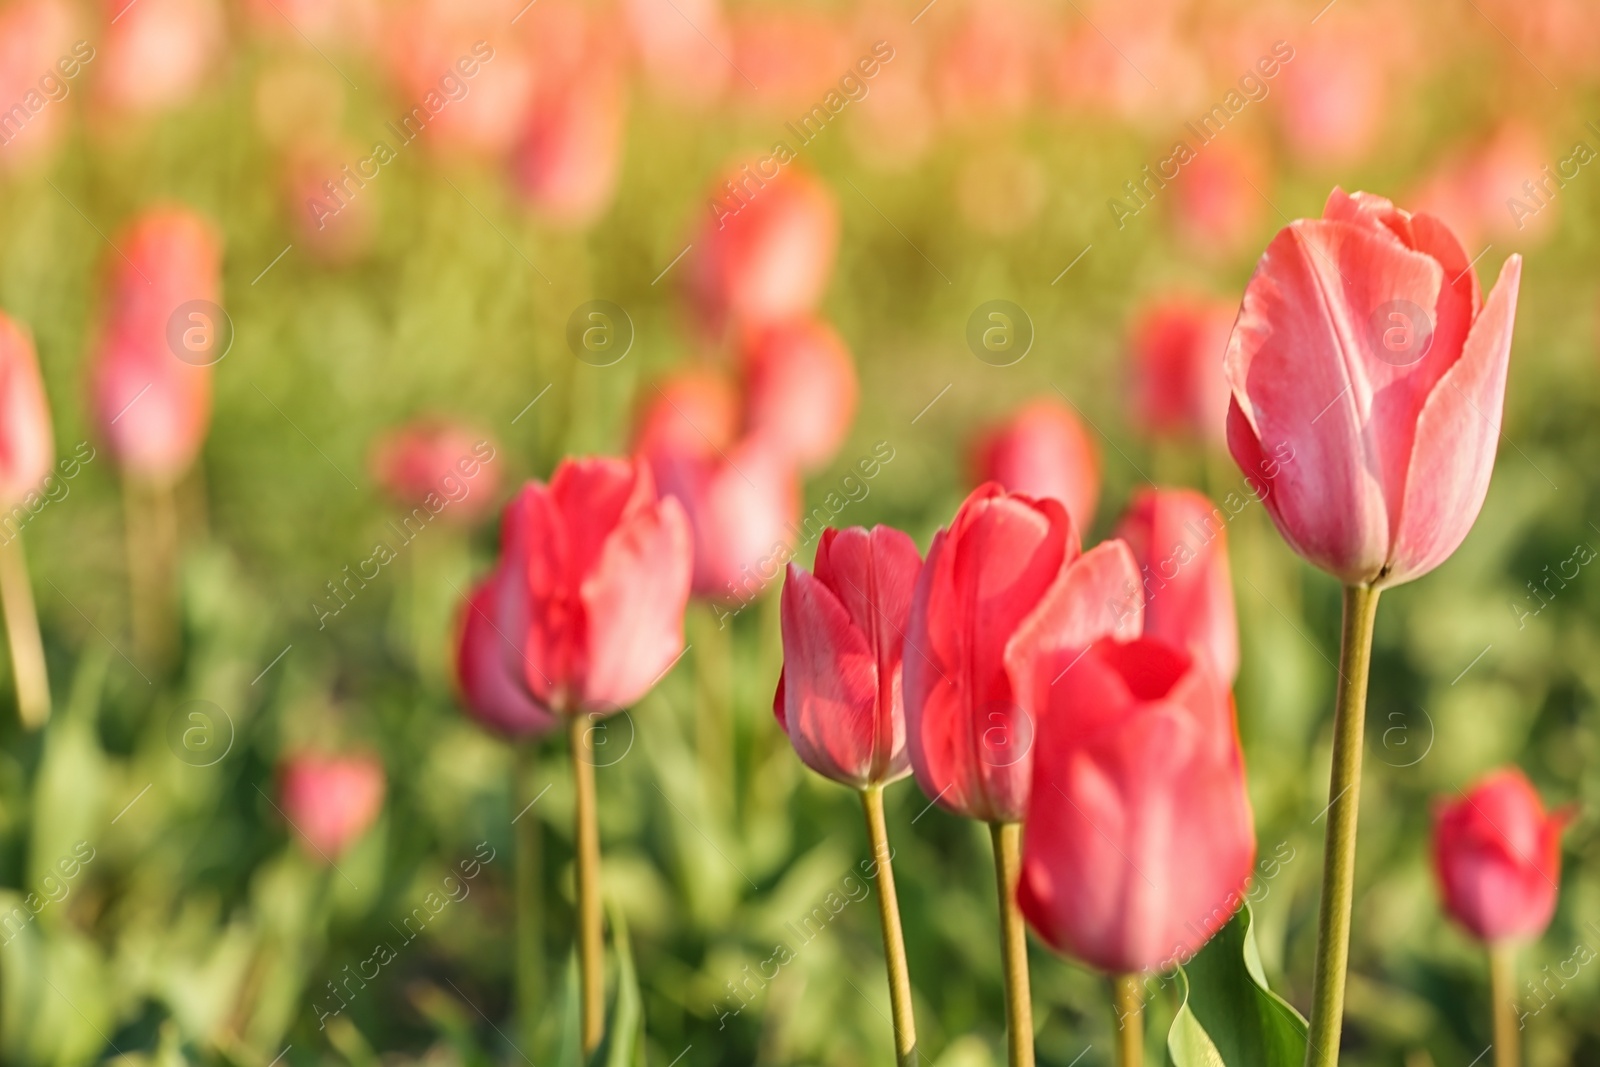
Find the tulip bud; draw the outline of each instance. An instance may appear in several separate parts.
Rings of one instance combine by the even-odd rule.
[[[1484,501],[1498,442],[1521,259],[1511,255],[1486,303],[1462,246],[1436,218],[1403,212],[1382,198],[1333,190],[1321,219],[1294,221],[1273,239],[1249,284],[1224,362],[1233,396],[1228,417],[1229,449],[1245,474],[1265,481],[1264,504],[1288,544],[1305,559],[1351,585],[1392,586],[1418,577],[1442,563],[1464,539]]]
[[[1114,534],[1126,542],[1143,573],[1144,607],[1144,635],[1192,652],[1207,660],[1213,674],[1229,686],[1237,675],[1239,657],[1237,625],[1227,549],[1227,514],[1194,491],[1146,489],[1138,492]]]
[[[1024,835],[1018,902],[1033,931],[1054,948],[1113,975],[1159,970],[1188,957],[1222,927],[1243,902],[1255,855],[1253,820],[1231,696],[1200,660],[1151,638],[1122,644],[1104,640],[1080,654],[1060,653],[1039,660],[1032,681],[1041,714]]]
[[[1177,435],[1220,447],[1224,442],[1230,391],[1222,364],[1238,308],[1231,303],[1176,295],[1151,304],[1140,312],[1132,330],[1131,349],[1136,419],[1152,435]]]
[[[743,354],[748,430],[806,471],[823,467],[833,459],[849,433],[856,408],[858,389],[853,361],[841,338],[829,325],[817,320],[800,320],[755,330],[746,339]]]
[[[1433,848],[1435,872],[1446,912],[1472,934],[1485,942],[1536,938],[1547,928],[1556,906],[1560,873],[1560,835],[1569,817],[1564,811],[1546,815],[1541,799],[1519,769],[1509,768],[1490,773],[1459,800],[1441,805],[1436,814]]]
[[[54,456],[51,419],[31,338],[14,320],[0,312],[0,508],[10,509],[40,486],[50,471]]]
[[[374,447],[371,466],[374,478],[396,503],[406,509],[427,506],[430,497],[448,504],[442,514],[457,522],[470,525],[491,508],[498,492],[498,474],[490,464],[496,452],[492,443],[467,427],[439,421],[419,421],[382,436]]]
[[[385,774],[381,763],[373,756],[324,756],[309,752],[290,755],[282,765],[279,804],[286,819],[305,845],[320,858],[330,863],[367,831],[381,811],[385,792]]]
[[[820,538],[812,574],[789,562],[780,606],[784,661],[774,701],[774,713],[802,761],[817,773],[858,790],[896,780],[909,772],[902,693],[903,644],[914,584],[922,563],[913,541],[901,531],[879,525],[871,529],[825,530]]]
[[[1057,500],[1065,506],[1077,532],[1088,529],[1094,517],[1099,489],[1099,460],[1097,450],[1075,413],[1063,403],[1048,398],[1032,401],[980,437],[973,448],[973,462],[978,482],[995,481],[1012,493]]]

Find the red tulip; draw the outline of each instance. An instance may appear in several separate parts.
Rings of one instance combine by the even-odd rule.
[[[691,285],[697,309],[712,332],[719,332],[730,322],[751,326],[788,320],[810,313],[821,299],[833,267],[839,239],[839,209],[831,192],[817,179],[774,157],[765,157],[728,173],[724,181],[710,190],[707,217],[694,244]]]
[[[0,509],[9,509],[39,487],[50,472],[54,454],[51,419],[31,338],[9,317],[0,312]]]
[[[978,481],[996,481],[1010,492],[1059,501],[1065,505],[1076,530],[1083,531],[1091,525],[1096,510],[1099,487],[1099,458],[1096,448],[1075,413],[1063,403],[1048,398],[1031,401],[978,439],[972,455]]]
[[[1230,685],[1237,674],[1239,655],[1237,625],[1227,549],[1227,523],[1230,517],[1197,491],[1148,489],[1138,492],[1114,534],[1126,542],[1143,572],[1144,604],[1144,635],[1192,652],[1205,660],[1216,677]]]
[[[1248,287],[1224,363],[1233,394],[1227,423],[1230,450],[1244,472],[1266,481],[1265,505],[1285,539],[1300,555],[1349,584],[1395,585],[1428,572],[1449,556],[1465,537],[1485,497],[1497,445],[1521,263],[1515,254],[1507,259],[1495,288],[1485,303],[1466,254],[1449,230],[1429,215],[1403,212],[1382,198],[1333,190],[1321,219],[1294,221],[1269,244]]]
[[[496,448],[488,439],[464,426],[426,419],[398,429],[377,440],[372,459],[373,476],[395,502],[406,509],[445,502],[442,514],[466,525],[476,520],[492,507],[498,491],[498,473],[492,465]]]
[[[1175,434],[1220,445],[1224,442],[1230,392],[1222,363],[1238,308],[1231,303],[1177,294],[1154,303],[1140,311],[1131,338],[1137,418],[1147,432],[1158,435]]]
[[[93,48],[86,42],[75,48],[73,42],[74,12],[59,0],[32,0],[0,9],[0,100],[6,111],[0,113],[0,170],[20,170],[51,156],[66,129],[71,110],[68,100],[83,70],[84,57],[94,57]]]
[[[1137,635],[1143,618],[1138,569],[1125,545],[1111,541],[1081,555],[1074,526],[1059,501],[1009,494],[991,482],[971,493],[948,527],[935,536],[916,587],[906,645],[904,684],[909,749],[918,785],[949,811],[993,823],[1021,820],[1026,807],[1035,711],[1014,687],[1013,677],[1027,677],[1032,661],[1058,648],[1080,649],[1109,634]]]
[[[829,325],[817,320],[798,320],[753,331],[745,341],[743,356],[748,432],[762,439],[802,469],[817,469],[831,462],[849,432],[856,409],[858,388],[853,361],[843,341]]]
[[[530,729],[531,712],[519,702],[518,678],[535,704],[557,715],[610,714],[636,702],[683,651],[682,619],[688,596],[691,564],[689,527],[677,502],[658,498],[649,470],[641,462],[607,458],[564,459],[548,485],[531,481],[504,511],[499,572],[474,592],[463,627],[458,672],[472,708],[493,725],[515,732]]]
[[[298,753],[287,758],[282,766],[279,803],[286,819],[316,855],[329,863],[365,833],[381,812],[385,791],[385,774],[381,763],[372,756],[324,756],[313,753]]]
[[[218,0],[104,0],[103,6],[108,22],[102,56],[93,62],[95,91],[113,109],[120,112],[150,112],[182,104],[196,93],[226,45],[226,23]]]
[[[636,454],[653,455],[663,451],[714,452],[730,448],[738,435],[740,419],[739,399],[731,383],[723,375],[707,370],[689,370],[676,373],[652,388],[647,394],[635,427],[633,449]]]
[[[149,211],[121,233],[115,243],[121,254],[112,256],[107,311],[91,372],[92,413],[115,458],[132,474],[156,482],[173,482],[192,464],[207,432],[211,401],[211,363],[223,356],[231,327],[218,319],[220,292],[220,249],[216,236],[207,222],[182,207]]]
[[[1560,875],[1560,835],[1569,817],[1564,811],[1546,815],[1541,799],[1519,769],[1509,768],[1490,773],[1458,801],[1442,805],[1437,811],[1434,838],[1434,867],[1446,911],[1474,936],[1486,942],[1537,938],[1549,924],[1556,905]]]
[[[909,772],[902,684],[903,645],[913,589],[923,561],[911,539],[901,531],[881,526],[822,532],[812,574],[789,562],[780,606],[784,661],[774,701],[774,713],[802,761],[820,775],[859,789],[896,780]]]
[[[1078,656],[1061,654],[1039,661],[1033,683],[1041,713],[1017,900],[1034,932],[1053,947],[1114,975],[1159,970],[1192,954],[1229,920],[1242,902],[1255,857],[1253,821],[1231,696],[1199,660],[1151,638],[1125,643],[1102,641]]]

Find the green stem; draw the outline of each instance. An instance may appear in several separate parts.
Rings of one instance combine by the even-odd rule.
[[[595,788],[595,770],[591,739],[591,723],[586,715],[578,714],[571,717],[570,736],[575,796],[575,826],[578,950],[581,978],[581,1024],[582,1046],[586,1055],[598,1048],[604,1032],[604,983],[599,840]]]
[[[1306,1067],[1334,1067],[1338,1062],[1350,938],[1365,710],[1373,633],[1379,590],[1364,586],[1349,586],[1344,589],[1342,634],[1326,835],[1311,1018],[1308,1035]]]
[[[1493,1006],[1495,1067],[1519,1067],[1521,1057],[1514,989],[1515,977],[1515,946],[1507,941],[1488,945]]]
[[[510,794],[517,813],[513,815],[515,840],[516,993],[519,1025],[525,1041],[534,1042],[544,995],[542,848],[542,828],[539,818],[529,809],[536,796],[534,788],[537,762],[535,745],[525,742],[515,750]]]
[[[878,898],[885,953],[898,1067],[911,1067],[917,1060],[916,1038],[909,973],[885,822],[881,786],[873,785],[861,791],[861,795],[879,888]]]
[[[51,701],[47,671],[34,601],[20,534],[13,534],[9,540],[0,544],[0,597],[10,649],[21,724],[27,729],[36,729],[44,725],[50,714]]]
[[[1015,896],[1020,875],[1022,825],[1018,822],[990,823],[993,844],[1000,917],[1002,958],[1007,1015],[1008,1062],[1013,1067],[1032,1067],[1034,1060],[1032,1014],[1025,925]]]
[[[1117,1049],[1116,1064],[1120,1067],[1143,1067],[1143,1001],[1139,974],[1121,974],[1112,976],[1114,1010],[1117,1017],[1116,1045]]]

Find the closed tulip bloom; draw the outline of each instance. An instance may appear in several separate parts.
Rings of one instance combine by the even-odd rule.
[[[1253,822],[1231,696],[1200,660],[1152,638],[1124,643],[1100,642],[1075,659],[1063,654],[1038,662],[1033,682],[1041,712],[1024,836],[1019,903],[1031,927],[1052,947],[1113,975],[1158,970],[1193,953],[1224,925],[1241,904],[1255,857]]]
[[[902,532],[882,525],[872,528],[826,529],[820,538],[812,573],[790,562],[780,604],[784,662],[774,701],[774,713],[802,761],[820,775],[859,789],[896,780],[909,773],[902,688],[903,644],[913,590],[922,560],[911,538]]]
[[[1546,813],[1539,796],[1519,769],[1508,768],[1489,774],[1459,800],[1444,804],[1437,810],[1433,844],[1434,866],[1446,912],[1472,934],[1485,942],[1536,938],[1547,928],[1556,907],[1560,872],[1560,836],[1569,816],[1564,812]]]
[[[228,327],[212,310],[220,298],[220,247],[211,226],[186,208],[163,208],[146,213],[125,230],[116,242],[122,254],[112,257],[107,312],[90,374],[93,415],[115,458],[127,471],[152,482],[173,482],[191,465],[207,433],[211,402],[211,362],[222,356]]]
[[[730,447],[737,438],[741,420],[740,401],[733,384],[721,373],[707,369],[694,369],[676,373],[655,385],[646,394],[634,429],[633,450],[637,454],[653,455],[664,451],[683,452],[713,451]]]
[[[1432,216],[1403,212],[1381,197],[1333,190],[1321,219],[1294,221],[1272,241],[1249,284],[1224,362],[1233,396],[1228,417],[1228,444],[1241,469],[1268,482],[1264,504],[1283,536],[1300,555],[1350,585],[1393,586],[1439,566],[1464,539],[1482,505],[1495,457],[1521,266],[1520,256],[1509,256],[1486,302],[1461,244]]]
[[[386,786],[383,766],[372,756],[325,756],[313,753],[300,753],[290,756],[282,766],[279,802],[283,813],[304,846],[329,863],[366,832],[381,812]]]
[[[457,655],[463,690],[489,721],[507,730],[531,729],[528,709],[515,705],[512,681],[519,675],[533,701],[551,713],[570,716],[610,714],[635,703],[683,650],[683,620],[691,573],[690,532],[679,503],[657,497],[649,469],[640,462],[609,458],[564,459],[548,484],[531,481],[508,506],[503,517],[500,572],[473,595],[462,629],[463,650]],[[498,669],[490,669],[495,656],[505,659]]]
[[[809,313],[819,303],[831,275],[839,241],[839,209],[833,194],[816,178],[774,158],[757,160],[731,172],[710,191],[710,211],[695,245],[691,284],[695,304],[705,325],[716,334],[732,323],[751,327],[789,320]]]
[[[1192,652],[1205,659],[1216,677],[1230,686],[1237,674],[1239,659],[1237,622],[1227,549],[1227,514],[1199,493],[1188,490],[1145,489],[1138,492],[1114,533],[1128,545],[1143,574],[1144,604],[1144,635]]]
[[[801,470],[815,470],[832,461],[850,431],[857,405],[858,387],[853,360],[841,337],[827,324],[817,320],[798,320],[753,331],[745,341],[743,356],[747,430],[793,461]]]
[[[1171,435],[1223,446],[1231,390],[1222,364],[1238,309],[1234,303],[1181,294],[1158,299],[1139,311],[1130,337],[1136,418],[1146,432],[1157,435]]]
[[[1106,635],[1136,636],[1143,618],[1138,569],[1125,545],[1112,541],[1081,554],[1074,526],[1059,501],[1007,493],[990,482],[973,491],[947,528],[937,532],[917,583],[906,641],[904,682],[909,752],[918,784],[928,796],[956,814],[993,823],[1020,821],[1026,809],[1036,712],[1013,686],[1012,673],[1029,674],[1027,664],[1060,648],[1081,649]]]
[[[1098,451],[1075,413],[1069,407],[1048,397],[1028,403],[980,437],[973,448],[973,463],[978,481],[996,481],[1008,491],[1032,497],[1054,499],[1064,504],[1077,531],[1089,529],[1095,514],[1100,483]]]
[[[31,338],[14,320],[0,312],[0,509],[9,509],[39,487],[50,471],[54,456],[51,419]]]
[[[501,557],[497,568],[470,593],[459,623],[456,666],[461,698],[468,712],[486,727],[511,738],[537,737],[552,731],[561,720],[536,698],[528,679],[533,667],[519,639],[528,632],[530,614],[528,569],[530,554],[526,541],[530,524],[522,520],[523,512],[508,507],[502,526]]]
[[[445,503],[439,514],[458,523],[471,524],[493,507],[498,488],[498,473],[492,465],[496,452],[492,442],[465,426],[437,420],[422,420],[384,434],[374,446],[371,465],[374,478],[395,503],[407,509]]]

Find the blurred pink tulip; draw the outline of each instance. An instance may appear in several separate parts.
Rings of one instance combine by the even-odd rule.
[[[1091,527],[1097,506],[1100,484],[1098,452],[1074,411],[1064,404],[1048,397],[1027,403],[1000,424],[990,428],[976,440],[973,450],[973,464],[977,482],[995,481],[1011,493],[1060,501],[1067,509],[1078,532]]]
[[[54,459],[51,416],[44,392],[33,344],[27,332],[8,316],[0,312],[0,510],[10,509],[39,487],[49,473]]]
[[[371,464],[374,478],[395,503],[407,509],[425,505],[430,497],[449,503],[441,514],[460,524],[471,524],[495,506],[499,484],[498,470],[491,464],[497,452],[491,440],[465,426],[438,420],[421,420],[387,433],[375,443]]]
[[[337,756],[305,752],[290,755],[282,764],[278,804],[302,846],[308,847],[319,859],[331,863],[367,831],[381,812],[386,786],[383,765],[374,757],[366,755]]]
[[[850,432],[856,408],[858,389],[854,365],[850,353],[836,331],[821,320],[796,320],[751,331],[744,341],[742,357],[745,378],[746,426],[749,434],[760,439],[805,471],[825,467],[834,457]]]
[[[211,364],[222,357],[232,332],[220,308],[220,245],[211,225],[187,208],[167,207],[147,211],[122,231],[113,242],[120,253],[111,256],[105,315],[90,371],[91,406],[95,422],[113,455],[126,471],[150,482],[169,483],[181,476],[195,459],[207,432],[211,402]]]
[[[939,56],[930,68],[941,109],[950,121],[962,122],[1009,118],[1021,114],[1034,99],[1039,58],[1040,23],[1033,10],[1017,0],[973,0],[949,32]]]
[[[1415,196],[1416,208],[1438,217],[1456,233],[1470,253],[1490,242],[1528,246],[1549,236],[1561,212],[1561,188],[1597,155],[1592,146],[1581,152],[1572,147],[1563,152],[1547,151],[1536,131],[1521,122],[1507,122],[1486,141],[1448,159],[1428,177]]]
[[[1296,40],[1294,59],[1282,66],[1273,97],[1277,101],[1283,135],[1289,148],[1305,164],[1323,167],[1347,165],[1364,159],[1375,144],[1387,114],[1390,94],[1389,76],[1384,64],[1368,53],[1368,30],[1338,29],[1332,25],[1320,28],[1322,32]]]
[[[1561,862],[1561,833],[1570,819],[1570,812],[1560,811],[1548,815],[1539,796],[1520,769],[1512,767],[1490,773],[1461,796],[1437,807],[1433,844],[1434,869],[1446,912],[1479,940],[1491,942],[1537,938],[1547,928],[1557,904]]]
[[[562,79],[542,79],[510,163],[516,188],[541,219],[554,226],[576,230],[590,225],[604,213],[614,198],[624,147],[626,90],[618,58],[596,52],[581,71]]]
[[[1174,435],[1220,446],[1224,444],[1230,390],[1223,369],[1223,358],[1238,310],[1235,304],[1210,298],[1178,294],[1148,304],[1138,312],[1132,328],[1130,342],[1136,418],[1147,434]]]
[[[338,47],[360,49],[369,47],[378,34],[382,13],[376,0],[245,0],[244,7],[251,21],[253,31],[267,37],[279,38],[292,44],[310,43],[316,48]]]
[[[74,47],[74,12],[60,0],[28,0],[0,9],[0,169],[11,171],[25,169],[49,158],[60,141],[72,111],[67,101],[78,84],[85,58],[92,62],[95,50],[86,42]]]
[[[829,91],[837,92],[838,82],[856,58],[835,17],[822,11],[768,7],[740,9],[732,18],[730,59],[739,72],[760,88],[760,92],[736,93],[734,99],[759,105],[760,109],[788,118],[803,114],[823,101]],[[748,89],[740,79],[738,87]]]
[[[1230,256],[1256,244],[1259,230],[1271,206],[1263,197],[1271,197],[1271,171],[1255,150],[1236,140],[1220,140],[1207,146],[1185,165],[1171,187],[1172,223],[1180,236],[1192,249],[1218,258]]]
[[[733,386],[723,374],[707,369],[679,371],[648,390],[635,427],[632,450],[637,454],[654,454],[665,451],[717,451],[730,447],[739,434],[741,416],[738,396]]]
[[[345,140],[329,144],[302,142],[290,148],[286,161],[284,179],[285,209],[299,238],[295,245],[305,248],[316,258],[329,263],[348,264],[364,255],[374,240],[378,218],[378,190],[364,187],[351,197],[344,190],[351,189],[343,168],[354,167],[368,152]]]
[[[95,89],[99,99],[114,112],[146,113],[184,104],[200,89],[207,74],[220,62],[227,42],[224,13],[218,0],[102,0],[102,9],[108,22],[100,56],[93,63]]]
[[[727,61],[733,46],[719,0],[674,0],[670,5],[659,0],[622,0],[624,20],[652,91],[662,96],[689,104],[706,105],[718,97],[732,80],[743,82]]]

